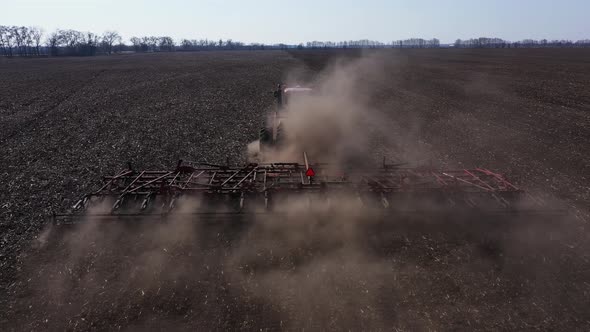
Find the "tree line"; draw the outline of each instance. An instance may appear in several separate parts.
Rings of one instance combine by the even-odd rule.
[[[288,46],[284,44],[272,45],[267,45],[259,43],[252,43],[248,44],[230,39],[225,40],[221,39],[217,40],[209,39],[182,39],[176,42],[170,37],[143,36],[145,37],[132,37],[130,40],[130,49],[135,52],[159,52],[182,51],[219,50],[263,50],[269,48],[287,48]]]
[[[63,30],[59,29],[45,36],[43,29],[36,27],[14,26],[4,26],[0,25],[0,54],[6,56],[34,56],[47,55],[56,56],[60,55],[81,56],[91,56],[100,53],[110,54],[125,46],[119,33],[115,31],[105,31],[101,36],[91,32],[82,32],[74,30]]]
[[[33,27],[1,26],[0,24],[0,53],[6,56],[11,56],[15,54],[22,55],[41,55],[43,32],[40,28]]]
[[[541,40],[525,39],[521,41],[512,42],[497,38],[480,37],[480,38],[464,40],[457,39],[453,45],[455,48],[517,48],[521,47],[528,48],[538,48],[549,47],[553,48],[566,47],[590,47],[590,40],[587,39],[575,41],[569,40],[551,40],[543,39]]]
[[[0,25],[0,55],[7,56],[87,56],[125,52],[162,52],[185,51],[218,50],[253,50],[276,49],[362,48],[438,48],[443,46],[461,48],[482,48],[557,47],[590,47],[590,39],[574,41],[568,40],[539,40],[527,39],[520,41],[512,42],[499,38],[493,38],[483,37],[464,40],[458,39],[451,45],[442,45],[437,38],[427,39],[415,38],[393,41],[386,43],[366,39],[335,42],[329,41],[312,41],[295,45],[290,45],[282,43],[269,45],[260,43],[253,43],[247,44],[229,39],[224,40],[200,39],[183,39],[176,41],[168,36],[143,36],[130,38],[129,44],[123,43],[123,37],[116,31],[109,30],[99,35],[91,32],[83,32],[69,29],[65,30],[59,29],[46,35],[42,29],[37,27],[13,26],[6,26]]]
[[[392,47],[397,48],[436,48],[440,47],[440,41],[435,38],[427,40],[420,38],[410,38],[412,39],[400,40],[392,42]]]
[[[57,30],[49,35],[46,42],[49,55],[56,56],[60,55],[81,56],[90,56],[95,55],[99,52],[109,54],[115,52],[115,45],[121,43],[122,39],[120,35],[115,31],[107,31],[100,35],[95,34],[91,32],[82,32],[74,30]]]

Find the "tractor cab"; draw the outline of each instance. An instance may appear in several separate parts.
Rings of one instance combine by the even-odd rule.
[[[282,87],[280,84],[275,92],[275,97],[277,100],[278,108],[288,105],[289,101],[302,96],[309,95],[313,90],[307,87],[302,87],[298,85],[293,87]]]

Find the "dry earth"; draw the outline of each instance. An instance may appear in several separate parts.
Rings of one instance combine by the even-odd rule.
[[[374,138],[370,154],[460,167],[485,166],[506,174],[521,186],[568,205],[573,217],[543,218],[494,227],[478,216],[469,216],[467,225],[448,221],[377,224],[356,222],[342,226],[337,217],[300,223],[292,220],[204,225],[179,220],[171,225],[141,226],[108,224],[62,229],[42,229],[49,211],[63,209],[96,185],[100,175],[116,172],[129,160],[138,168],[170,168],[180,159],[219,162],[244,162],[245,145],[254,139],[273,101],[271,91],[275,82],[301,77],[312,77],[338,58],[351,60],[366,55],[355,51],[223,52],[152,54],[87,58],[34,59],[2,59],[0,63],[0,238],[0,324],[4,330],[173,329],[355,329],[390,330],[509,329],[584,330],[590,328],[590,269],[587,222],[590,194],[590,51],[582,49],[546,50],[412,50],[379,52],[382,74],[372,92],[371,104],[387,117],[393,134],[387,139]]]

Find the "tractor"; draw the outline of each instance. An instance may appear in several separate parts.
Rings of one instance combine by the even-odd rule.
[[[260,152],[263,153],[269,149],[276,148],[280,148],[282,143],[284,142],[284,127],[282,121],[287,115],[287,111],[289,102],[295,99],[310,95],[313,91],[313,89],[308,87],[302,87],[298,85],[291,87],[285,87],[281,84],[278,84],[277,88],[273,93],[276,100],[276,106],[274,110],[271,114],[267,123],[259,130],[259,136]]]

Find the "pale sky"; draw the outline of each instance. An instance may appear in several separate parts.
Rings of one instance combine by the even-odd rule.
[[[497,37],[509,40],[534,39],[570,39],[574,40],[590,38],[590,0],[361,0],[355,1],[339,0],[216,0],[0,0],[0,25],[38,26],[50,31],[59,28],[101,33],[106,30],[117,30],[127,42],[131,36],[172,36],[177,41],[182,38],[195,39],[231,39],[248,43],[253,42],[295,44],[312,40],[329,41],[368,39],[385,42],[413,37],[438,38],[444,43],[452,42],[458,38],[465,39],[475,37]]]

